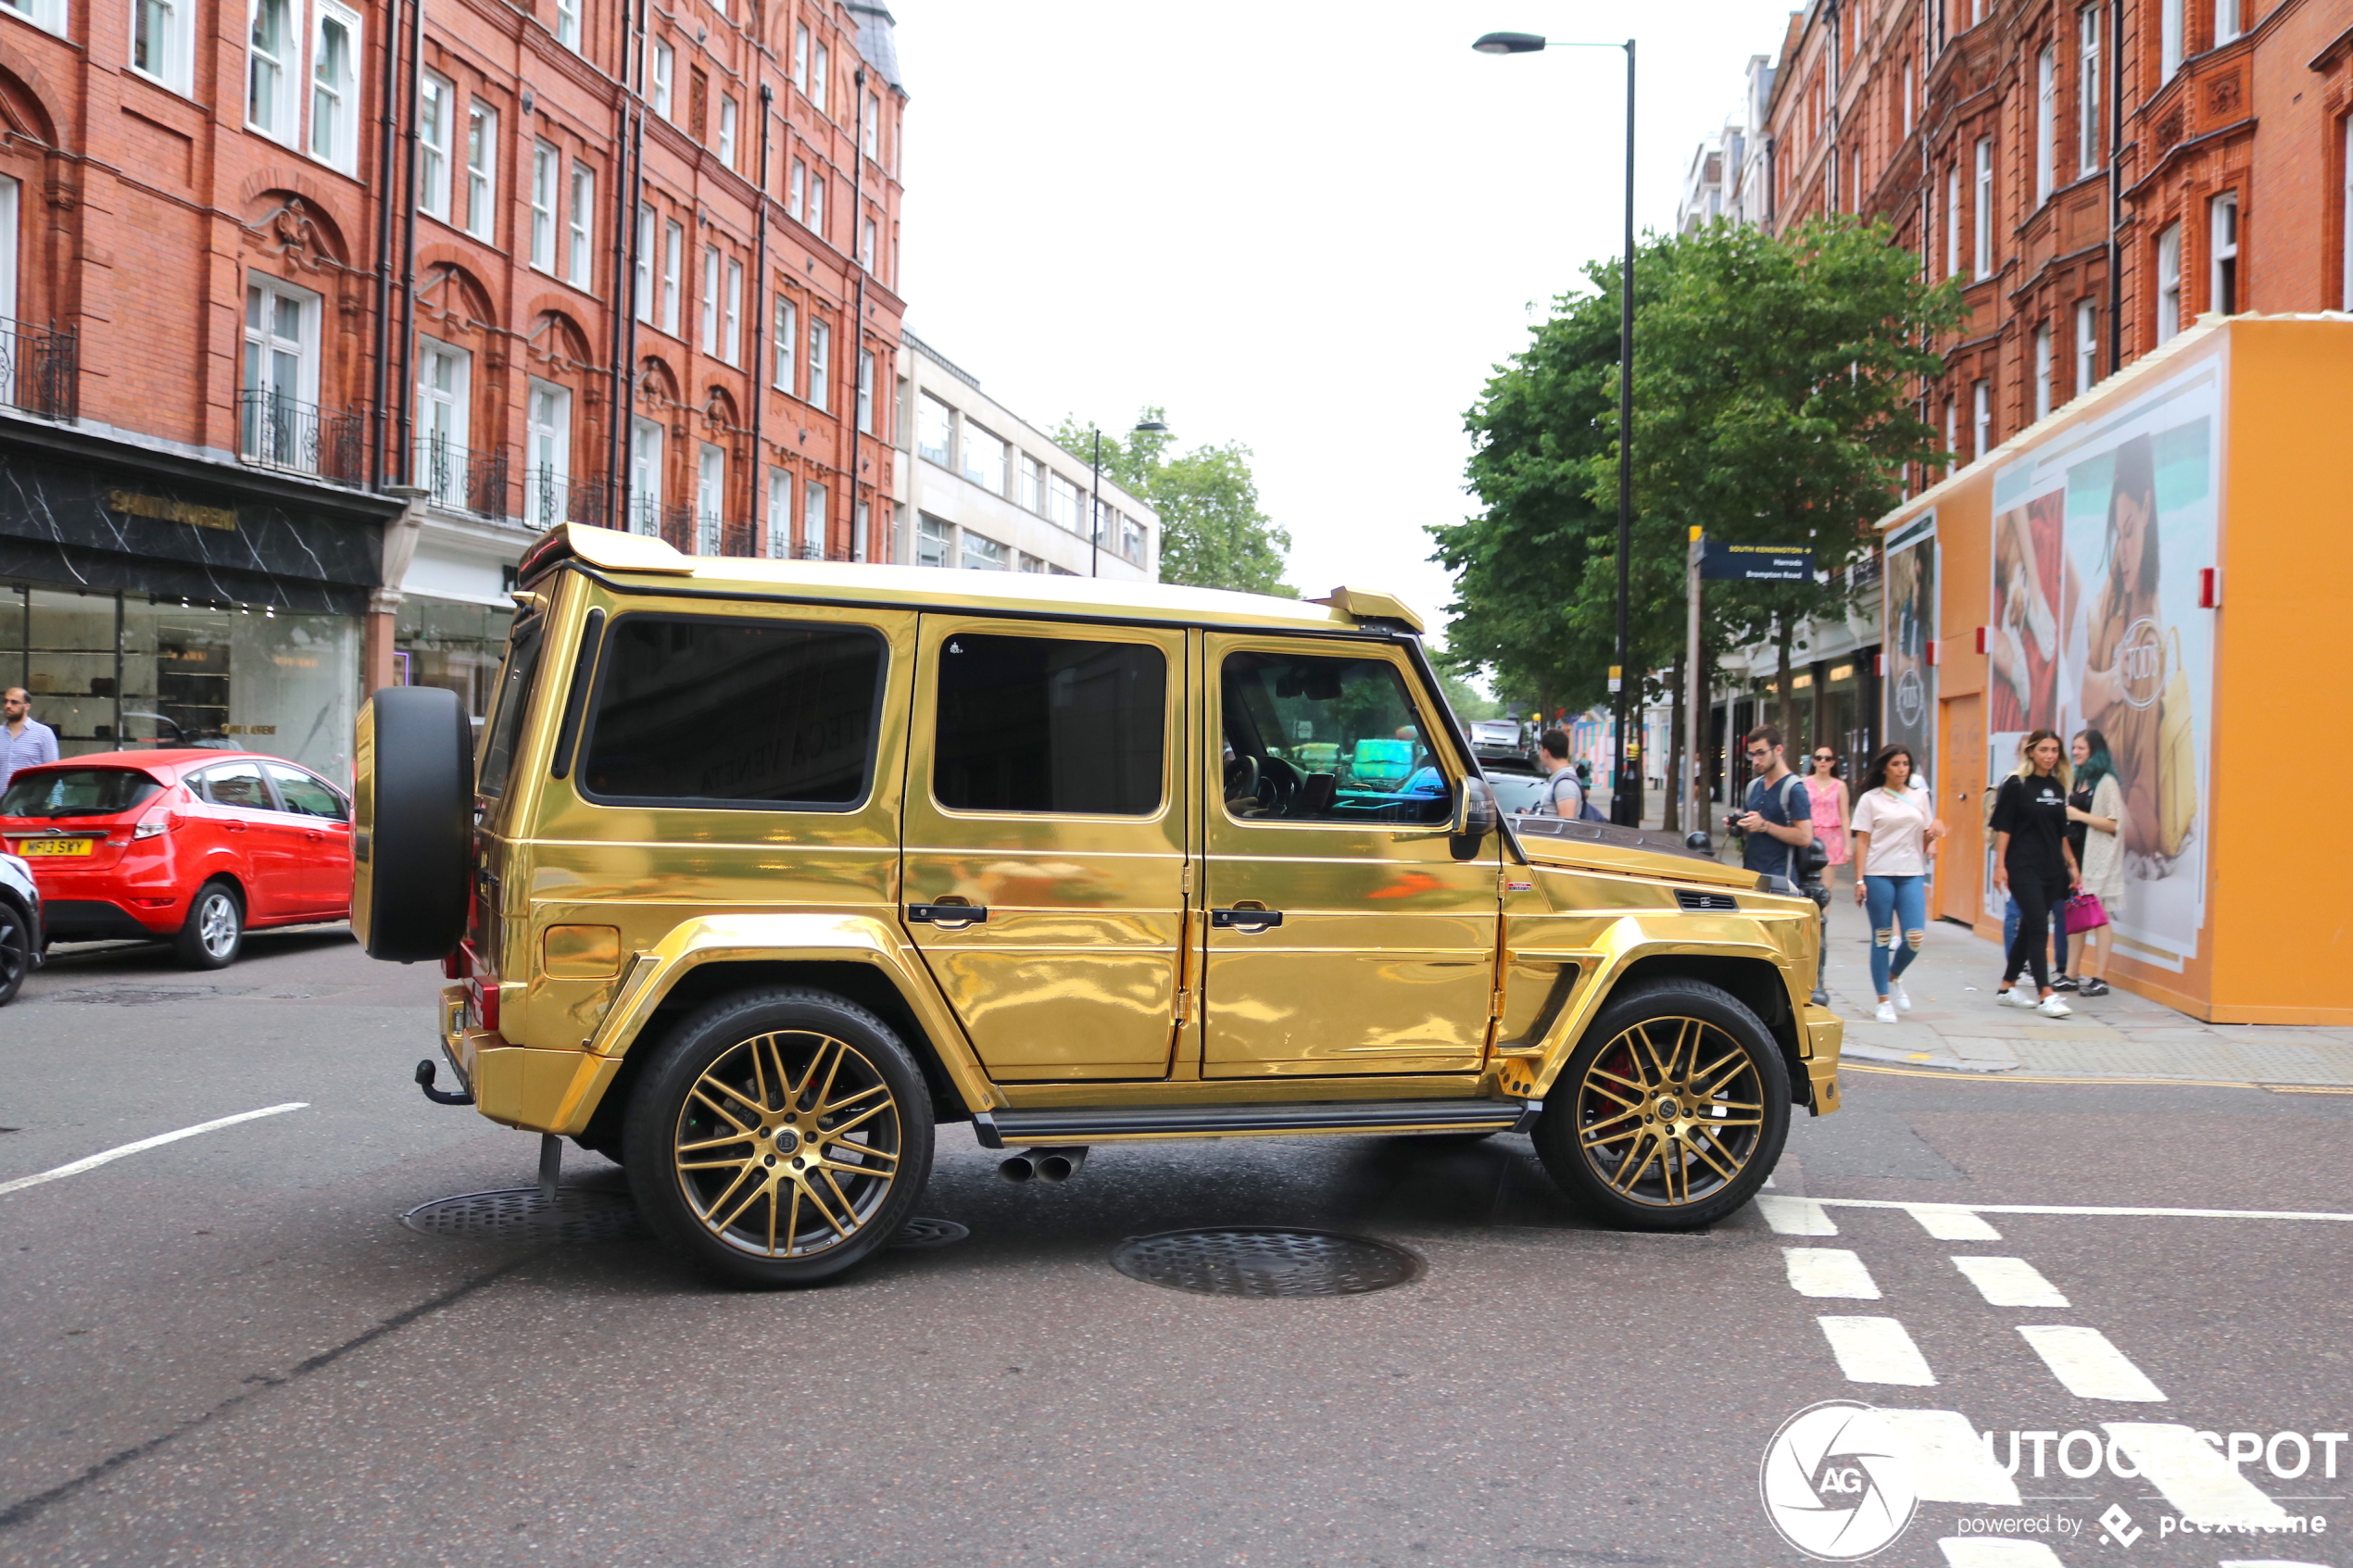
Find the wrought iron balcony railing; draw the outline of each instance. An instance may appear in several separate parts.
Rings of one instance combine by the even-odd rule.
[[[55,420],[72,421],[78,418],[78,338],[73,329],[42,328],[0,317],[0,404]]]
[[[607,512],[611,488],[603,477],[585,478],[566,475],[548,468],[534,468],[525,470],[523,523],[537,532],[564,522],[610,527]]]
[[[440,436],[428,434],[416,438],[411,482],[428,492],[435,505],[493,520],[508,518],[508,455],[506,451],[482,452],[459,445]]]
[[[352,483],[362,482],[365,420],[357,412],[332,410],[271,391],[248,390],[240,394],[239,456],[248,463]]]

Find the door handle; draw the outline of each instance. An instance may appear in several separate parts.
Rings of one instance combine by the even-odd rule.
[[[986,907],[963,903],[944,902],[910,904],[906,909],[906,918],[911,922],[959,927],[977,923],[986,923],[989,914]]]
[[[246,832],[246,824],[242,822],[232,819],[224,821],[223,825],[226,831],[240,833]]]
[[[1210,911],[1211,924],[1214,929],[1229,929],[1253,934],[1283,924],[1283,912],[1258,906],[1239,906],[1231,909],[1214,909]]]
[[[307,840],[312,842],[321,842],[324,836],[321,832],[314,830],[306,830],[305,836]]]

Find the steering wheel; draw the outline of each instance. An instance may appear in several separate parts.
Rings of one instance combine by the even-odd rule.
[[[1224,799],[1228,802],[1245,798],[1256,798],[1261,775],[1259,759],[1254,754],[1239,753],[1226,765]]]

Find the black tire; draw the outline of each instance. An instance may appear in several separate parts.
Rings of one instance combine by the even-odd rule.
[[[437,960],[454,949],[463,935],[471,872],[474,773],[471,720],[456,694],[437,687],[404,686],[379,689],[363,711],[354,802],[352,918],[355,931],[371,958],[404,962]]]
[[[928,1176],[934,1116],[923,1073],[904,1045],[877,1016],[835,995],[794,986],[736,993],[708,1003],[675,1026],[638,1079],[623,1118],[624,1164],[640,1215],[651,1230],[706,1273],[729,1283],[767,1288],[812,1286],[852,1269],[887,1243],[911,1217]]]
[[[1532,1140],[1550,1175],[1570,1197],[1616,1225],[1639,1230],[1681,1230],[1711,1224],[1748,1201],[1774,1168],[1787,1135],[1792,1099],[1786,1065],[1771,1033],[1744,1003],[1718,985],[1680,977],[1649,984],[1615,997],[1602,1010],[1549,1093]]]
[[[34,949],[31,923],[26,914],[10,899],[0,897],[0,1005],[5,1005],[18,995],[27,975],[34,965]]]
[[[242,902],[233,884],[217,879],[203,885],[192,900],[189,911],[173,941],[176,959],[182,967],[198,970],[218,970],[233,962],[241,951],[245,927]]]

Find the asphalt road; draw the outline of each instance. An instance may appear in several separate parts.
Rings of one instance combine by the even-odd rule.
[[[1799,1123],[1767,1201],[1703,1236],[1626,1236],[1593,1227],[1554,1195],[1524,1141],[1252,1140],[1101,1148],[1067,1185],[1009,1187],[963,1127],[946,1128],[925,1211],[971,1228],[961,1244],[894,1253],[832,1288],[771,1296],[709,1288],[640,1236],[576,1246],[421,1236],[397,1216],[433,1198],[531,1185],[536,1140],[422,1099],[407,1073],[429,1050],[434,971],[373,965],[339,931],[256,936],[245,962],[202,976],[135,949],[64,957],[0,1015],[0,1185],[170,1130],[296,1101],[294,1109],[158,1146],[0,1198],[0,1564],[1768,1564],[1806,1561],[1774,1531],[1760,1497],[1759,1462],[1784,1420],[1824,1399],[1912,1411],[1918,1512],[1874,1562],[1900,1565],[2353,1563],[2353,1444],[2313,1437],[2353,1430],[2353,1224],[2340,1220],[1906,1209],[1904,1205],[2016,1205],[2338,1212],[2353,1209],[2353,1096],[1851,1073],[1842,1114]],[[1231,1223],[1365,1233],[1411,1248],[1428,1266],[1410,1285],[1354,1298],[1237,1301],[1137,1283],[1107,1262],[1123,1236]],[[2183,1506],[2326,1520],[2322,1535],[2165,1533]],[[2293,1477],[2167,1449],[2173,1427],[2252,1436]],[[2028,1435],[2015,1480],[1972,1458],[1977,1433]],[[567,1187],[617,1190],[616,1168],[571,1149]]]

